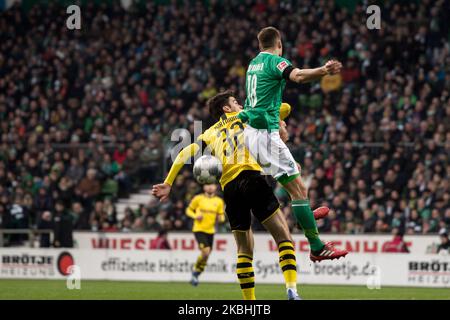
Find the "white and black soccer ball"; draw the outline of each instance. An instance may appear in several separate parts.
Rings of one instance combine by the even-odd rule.
[[[204,155],[197,159],[194,164],[193,169],[193,173],[196,180],[201,184],[208,184],[215,183],[219,180],[222,173],[222,165],[218,158],[210,155]]]

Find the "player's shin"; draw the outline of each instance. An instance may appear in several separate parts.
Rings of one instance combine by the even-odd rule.
[[[207,258],[205,258],[203,254],[199,254],[201,255],[198,257],[193,269],[193,274],[197,277],[203,272],[207,263]]]
[[[297,290],[297,273],[296,258],[293,244],[290,240],[286,240],[278,243],[279,259],[279,265],[282,270],[286,285],[286,289],[292,289],[296,294]]]
[[[293,200],[291,203],[293,214],[297,221],[304,231],[306,237],[310,245],[311,251],[320,251],[324,247],[324,243],[320,240],[315,218],[313,213],[310,207],[309,200],[305,199],[306,200]]]
[[[291,204],[294,217],[303,230],[308,240],[312,252],[316,252],[321,251],[324,247],[324,243],[320,240],[315,218],[310,206],[309,201],[307,198],[307,189],[300,178],[300,173],[288,176],[287,173],[276,179],[284,187],[289,194],[292,200]]]
[[[255,300],[255,288],[254,275],[254,271],[252,263],[252,257],[246,254],[238,254],[237,264],[236,269],[237,275],[240,285],[244,301],[245,300]]]

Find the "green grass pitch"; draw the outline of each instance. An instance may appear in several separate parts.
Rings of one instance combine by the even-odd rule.
[[[125,299],[164,300],[168,299],[173,300],[241,300],[241,293],[238,284],[200,283],[199,287],[193,287],[187,283],[180,283],[116,281],[81,281],[81,290],[70,290],[66,288],[66,282],[62,280],[0,280],[0,299],[79,299],[96,299],[100,300],[109,299],[127,300]],[[393,299],[397,300],[424,299],[450,299],[450,290],[442,288],[420,288],[386,287],[376,290],[370,290],[365,287],[358,286],[308,285],[299,285],[299,291],[303,299]],[[263,300],[284,300],[286,295],[282,284],[256,284],[256,298]]]

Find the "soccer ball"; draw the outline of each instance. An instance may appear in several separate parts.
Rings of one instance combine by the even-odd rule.
[[[216,183],[220,177],[222,173],[222,165],[220,161],[216,157],[209,155],[204,155],[197,159],[194,164],[193,169],[193,173],[196,180],[201,184],[209,184]]]

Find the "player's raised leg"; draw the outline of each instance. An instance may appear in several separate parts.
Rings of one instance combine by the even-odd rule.
[[[271,132],[255,129],[247,126],[244,132],[246,145],[253,157],[259,162],[265,173],[273,176],[286,190],[289,194],[291,199],[292,212],[296,220],[303,230],[308,241],[311,249],[310,259],[315,262],[327,259],[335,259],[345,256],[348,252],[344,250],[338,250],[329,243],[323,243],[320,239],[315,219],[315,216],[311,209],[307,195],[307,189],[301,180],[300,171],[293,157],[285,143],[282,140],[278,131]]]
[[[299,224],[302,228],[311,248],[310,258],[313,262],[329,259],[333,260],[345,256],[348,252],[345,250],[338,250],[330,243],[323,243],[320,238],[316,222],[315,216],[310,206],[309,200],[307,196],[307,191],[306,187],[303,183],[299,174],[289,176],[285,175],[278,179],[278,180],[290,194],[292,200],[291,205],[293,214]]]
[[[324,243],[320,239],[314,215],[310,207],[308,198],[307,197],[307,190],[300,177],[300,174],[295,174],[291,176],[286,175],[279,178],[278,180],[290,195],[292,200],[291,205],[293,214],[296,220],[301,226],[310,245],[311,251],[319,251],[324,247]]]

